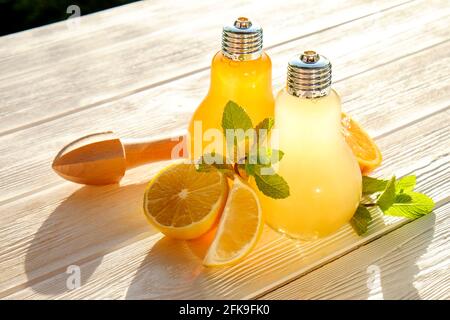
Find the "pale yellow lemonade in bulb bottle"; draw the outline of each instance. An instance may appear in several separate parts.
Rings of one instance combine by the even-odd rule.
[[[262,28],[244,17],[240,17],[232,25],[223,27],[222,40],[222,49],[212,59],[210,86],[208,93],[193,115],[189,127],[189,137],[188,141],[190,158],[196,160],[207,150],[207,146],[212,144],[213,138],[204,134],[209,128],[217,129],[219,137],[223,139],[221,122],[224,108],[227,102],[231,100],[243,107],[250,117],[254,125],[258,124],[263,118],[273,117],[274,99],[272,91],[272,67],[270,58],[263,50],[263,39]],[[226,155],[226,151],[213,150]],[[226,144],[223,140],[224,150]]]
[[[276,230],[296,239],[310,240],[330,234],[348,222],[356,211],[361,195],[361,173],[356,159],[341,133],[341,104],[339,95],[331,88],[331,64],[327,59],[313,51],[307,51],[288,62],[287,86],[278,93],[275,104],[275,127],[278,131],[278,149],[284,151],[284,156],[279,163],[277,172],[286,180],[290,188],[290,196],[284,199],[272,199],[260,193],[260,199],[267,224]],[[276,143],[274,133],[271,143]]]

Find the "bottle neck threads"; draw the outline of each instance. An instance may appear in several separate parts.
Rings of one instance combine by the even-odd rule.
[[[288,64],[287,77],[287,89],[288,93],[296,97],[311,98],[316,98],[328,95],[331,89],[332,76],[331,78],[332,69],[330,61],[325,57],[318,54],[314,51],[306,51],[301,54],[291,59]]]
[[[262,55],[263,41],[263,31],[261,27],[253,23],[247,18],[243,17],[239,17],[234,23],[233,25],[223,27],[222,40],[222,52],[225,57],[235,61],[244,61],[257,59]]]

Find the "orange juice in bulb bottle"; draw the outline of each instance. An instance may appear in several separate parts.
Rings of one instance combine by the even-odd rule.
[[[341,104],[339,96],[331,87],[331,64],[326,58],[312,51],[307,51],[288,62],[287,86],[278,93],[275,104],[275,127],[278,141],[273,133],[271,143],[279,145],[275,147],[284,152],[284,156],[278,164],[277,172],[287,181],[291,194],[285,199],[273,199],[260,194],[261,203],[266,222],[273,228],[291,237],[305,240],[309,240],[328,235],[338,229],[350,220],[357,208],[361,197],[361,173],[356,159],[341,133]]]
[[[272,67],[270,58],[263,50],[263,39],[262,28],[244,17],[240,17],[232,25],[223,27],[222,38],[222,50],[216,53],[212,60],[210,86],[208,93],[193,115],[189,127],[189,153],[191,159],[196,160],[203,154],[207,145],[211,143],[211,137],[204,133],[211,129],[217,129],[222,134],[221,120],[224,108],[228,101],[232,101],[244,108],[255,125],[265,118],[273,116],[274,100],[272,89]],[[219,149],[214,151],[221,153]],[[224,150],[221,154],[226,154]]]

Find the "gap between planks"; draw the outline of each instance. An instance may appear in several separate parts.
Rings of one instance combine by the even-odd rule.
[[[11,134],[23,130],[37,126],[43,123],[51,121],[79,112],[89,109],[94,108],[109,102],[115,101],[122,98],[153,88],[181,79],[188,77],[209,69],[209,66],[205,66],[159,81],[146,85],[141,85],[140,87],[114,95],[105,99],[101,99],[95,102],[67,111],[63,112],[21,125],[16,126],[16,127],[0,131],[0,136]],[[376,11],[332,25],[302,35],[267,46],[266,49],[273,49],[286,44],[290,42],[305,38],[309,36],[321,33],[325,31],[357,21],[366,18],[395,9],[416,1],[417,0],[410,0],[379,9],[377,8],[372,8]]]
[[[111,250],[104,250],[100,252],[98,252],[94,255],[89,256],[88,260],[100,255],[103,255],[109,252],[116,251],[121,248],[127,245],[131,242],[133,242],[141,236],[140,234],[139,234],[137,238],[133,238],[133,240],[127,241],[117,246],[114,246],[109,249]],[[147,230],[147,225],[142,225],[141,231],[140,233],[145,234]],[[414,169],[417,170],[423,167],[422,163],[416,163]],[[27,283],[29,285],[33,285],[37,280],[34,279]],[[83,259],[79,261],[76,261],[76,264],[86,261],[86,259]],[[441,116],[436,116],[436,119],[442,119],[443,117]],[[130,180],[134,180],[136,178],[132,176],[129,177]],[[46,278],[46,276],[40,276],[39,279],[42,279],[41,280]],[[443,155],[436,157],[436,159],[441,159]],[[403,174],[407,174],[410,172],[406,172],[407,171],[403,170]],[[58,270],[51,273],[52,275],[54,272],[58,273],[58,272],[61,268],[55,270]],[[445,119],[445,113],[447,112],[442,112],[442,114]],[[11,293],[11,291],[9,290],[4,291],[7,293]],[[425,122],[435,122],[430,120]],[[429,167],[429,163],[428,165],[425,165],[425,167]],[[147,232],[146,236],[150,236]],[[16,289],[11,289],[13,291],[18,288],[14,288]],[[396,145],[396,142],[392,143]],[[155,167],[154,169],[157,171]],[[69,183],[66,184],[69,185]]]
[[[410,57],[411,57],[411,53],[415,55],[419,53],[418,57],[419,55],[420,57],[420,53],[426,52],[427,50],[431,50],[437,46],[445,44],[449,40],[445,40],[427,47],[416,50],[412,53],[410,52],[406,54],[407,58],[402,58],[402,56],[398,56],[400,57],[394,61],[398,62],[398,64],[402,65],[402,60],[404,60]],[[388,62],[379,64],[375,67],[364,68],[363,71],[359,70],[355,70],[357,75],[358,76],[363,74],[385,66],[389,64],[390,62],[392,65],[392,61]],[[15,199],[22,197],[22,194],[17,195],[17,194],[12,197],[11,198],[7,197],[1,200],[1,204],[5,204]],[[356,99],[353,97],[349,96],[349,100],[345,101],[346,97],[344,94],[344,108],[352,99]],[[29,190],[25,193],[23,195],[29,194],[33,194],[34,190],[33,184],[32,186],[33,190]],[[406,117],[404,121],[403,125],[408,125],[409,121],[408,117]],[[54,181],[49,184],[49,188],[50,187],[57,185],[57,182]],[[348,75],[343,78],[346,80],[348,80],[356,76],[350,76]],[[343,79],[339,79],[334,83],[339,84],[346,81],[341,80]],[[439,109],[431,110],[432,114],[434,112],[438,112],[443,109],[441,108]],[[425,116],[425,113],[430,111],[426,110],[417,118],[421,118],[421,116]],[[39,190],[43,189],[43,187],[39,187],[35,190]],[[281,82],[279,80],[281,79],[277,78],[277,82]],[[369,111],[368,115],[369,114],[374,114]],[[20,161],[19,162],[15,162],[16,164],[21,162],[21,158]],[[279,69],[275,71],[279,73]],[[363,126],[366,124],[362,122]],[[412,72],[416,72],[413,69]],[[394,126],[395,129],[398,126]],[[374,136],[378,136],[376,133]],[[43,140],[46,140],[45,136]],[[66,141],[66,142],[70,140],[70,138]],[[62,184],[62,181],[58,182]],[[13,169],[14,168],[10,168],[9,170]],[[108,106],[104,106],[104,107],[108,107],[109,105]],[[445,48],[442,50],[446,50]],[[358,94],[356,97],[358,98]],[[48,142],[45,143],[48,144]],[[276,60],[278,59],[273,59]],[[385,110],[388,111],[390,110]],[[60,136],[62,135],[57,135]],[[51,160],[50,158],[49,161]]]
[[[260,299],[358,299],[362,296],[361,292],[353,292],[359,290],[367,293],[367,298],[370,298],[372,289],[367,288],[367,267],[371,265],[380,265],[385,258],[392,254],[400,255],[399,251],[404,247],[415,241],[420,242],[420,237],[434,229],[442,226],[444,229],[449,226],[441,224],[449,219],[450,208],[448,200],[428,215],[408,222],[384,237],[356,249],[341,259],[329,263],[318,269],[311,272],[304,276],[293,280],[282,287],[274,288],[259,296]],[[396,295],[390,293],[388,299],[398,299],[404,297],[408,298],[410,292],[400,292],[396,289]],[[419,258],[413,251],[413,258]],[[385,292],[380,298],[386,298]],[[389,272],[384,267],[384,274]],[[398,283],[399,287],[406,283]],[[384,277],[390,277],[388,273]],[[426,297],[434,299],[436,297]]]
[[[369,236],[373,238],[374,239],[375,239],[384,234],[385,234],[386,231],[385,230],[381,230],[381,234],[377,235],[376,233]],[[443,200],[444,199],[440,199],[438,203],[439,207],[442,204]],[[436,179],[436,177],[430,176],[429,175],[428,179]],[[434,123],[434,121],[426,121],[428,124],[429,122],[428,127],[429,125],[430,127],[430,123]],[[136,244],[132,244],[131,247],[140,245],[137,242]],[[147,239],[142,241],[147,243],[149,240]],[[396,226],[394,226],[391,225],[387,228],[392,228]],[[424,182],[420,180],[419,181],[422,185]],[[368,241],[367,239],[363,239],[364,242]],[[116,249],[114,250],[111,251],[121,251]],[[6,292],[11,293],[13,293],[9,290]],[[442,179],[442,177],[438,177],[438,179]],[[442,120],[442,117],[438,117],[436,118],[441,118]],[[438,160],[441,157],[437,157]],[[385,170],[389,168],[388,166],[388,168],[384,168]],[[415,168],[411,168],[412,171]],[[421,185],[420,187],[419,185],[420,189],[422,189]],[[429,189],[429,185],[428,187],[425,189]],[[113,255],[116,253],[110,253]],[[409,131],[413,128],[408,128],[411,129],[407,131]],[[416,164],[416,166],[421,164],[419,163],[420,164]],[[429,167],[430,166],[427,166],[427,170]],[[422,176],[419,176],[419,180],[421,177]],[[432,168],[431,168],[432,170],[434,169]],[[395,138],[394,141],[395,143]],[[414,142],[409,142],[412,143]]]
[[[409,224],[414,223],[420,219],[411,220],[403,219],[382,230],[379,234],[374,234],[360,242],[357,246],[353,247],[346,251],[339,252],[337,256],[329,260],[324,259],[323,263],[319,263],[313,268],[309,269],[292,277],[287,277],[279,282],[262,289],[256,293],[244,298],[249,299],[259,299],[271,294],[272,292],[276,292],[286,286],[299,281],[304,277],[314,272],[319,272],[320,269],[337,262],[343,257],[348,255],[355,251],[367,246],[381,238],[398,230]],[[434,160],[437,164],[438,167],[443,166],[448,176],[449,171],[448,154],[434,158]],[[425,167],[406,168],[402,170],[402,174],[396,176],[402,176],[419,173],[433,164],[428,163]],[[435,207],[432,212],[438,211],[442,208],[448,205],[450,199],[450,195],[447,195],[435,202]],[[418,182],[418,188],[420,189],[424,188],[421,174],[417,174]],[[430,171],[436,174],[436,169],[432,167]],[[447,185],[447,191],[449,188],[448,183]],[[445,177],[443,177],[445,183]]]
[[[130,293],[126,291],[132,290],[126,283],[123,288],[120,284],[113,284],[114,280],[119,282],[122,276],[119,274],[115,274],[112,280],[104,275],[99,274],[92,277],[95,279],[91,279],[82,286],[92,287],[85,290],[92,292],[91,293],[81,292],[77,296],[77,292],[67,292],[64,294],[56,295],[60,298],[66,299],[70,298],[74,298],[78,296],[78,298],[88,298],[92,293],[97,291],[96,287],[101,286],[105,292],[102,294],[97,293],[97,295],[93,298],[99,299],[107,297],[116,299],[117,298],[122,298]],[[15,293],[11,293],[11,296],[5,298],[25,298],[48,297],[52,297],[44,294],[46,285],[50,287],[48,289],[51,293],[52,282],[64,281],[65,277],[64,275],[65,273],[63,269],[60,274],[56,275],[52,278],[48,278],[37,286],[37,290],[35,294],[28,293],[32,296],[30,296],[25,292],[18,291]],[[119,251],[111,254],[118,257],[113,258],[116,260],[121,261],[119,257],[116,255],[122,255],[120,251],[125,251],[124,254],[125,260],[129,261],[132,266],[128,268],[126,272],[134,272],[132,270],[138,269],[133,265],[137,264],[128,259],[135,260],[131,257],[127,258],[126,248],[122,248],[124,249]],[[150,239],[146,239],[141,242],[133,244],[128,250],[141,250],[132,247],[144,246],[142,247],[151,247],[150,241],[155,245],[155,242],[161,238],[155,236],[153,240],[149,241]],[[113,292],[118,289],[110,288],[111,284],[112,286],[118,285],[121,289],[120,290],[122,293],[115,292],[113,296],[108,296],[109,288]],[[103,267],[103,269],[114,268],[113,266],[108,267],[108,265],[113,263],[117,269],[117,264],[111,261],[107,261],[111,259],[105,257],[106,261],[105,262],[106,266]],[[234,295],[232,298],[237,298],[241,299],[250,298],[254,299],[254,296],[252,295],[242,297]],[[105,278],[106,284],[93,284],[92,281],[96,282],[101,281],[101,278]],[[244,273],[243,278],[248,277],[247,274],[251,274],[250,270],[249,272]],[[378,240],[381,236],[372,237],[372,240]],[[189,297],[185,295],[177,297],[184,299]],[[140,257],[134,257],[137,261],[139,265]],[[225,296],[214,296],[214,298],[225,298]],[[170,298],[170,296],[162,296],[159,298]],[[25,291],[29,291],[34,289],[24,288]],[[131,275],[131,278],[136,278],[136,275]],[[305,275],[310,273],[308,271],[302,274]],[[150,296],[142,296],[141,298],[151,297]],[[397,230],[397,228],[392,228],[392,231]],[[118,262],[123,265],[123,264],[128,262]],[[125,278],[124,283],[129,282]],[[196,296],[193,298],[197,299],[200,297]],[[81,264],[82,270],[85,267]],[[147,255],[144,251],[143,256]],[[436,212],[439,212],[439,209],[436,209]],[[264,263],[261,260],[259,264]],[[238,287],[236,290],[241,291]],[[133,284],[129,285],[133,288]],[[133,299],[133,295],[129,297]],[[230,277],[225,275],[225,278]],[[358,245],[357,248],[362,247]],[[227,282],[231,281],[229,278]],[[381,234],[384,236],[386,233]],[[160,281],[164,281],[162,278]],[[222,286],[225,284],[219,284]],[[193,287],[192,290],[196,290]],[[219,277],[221,275],[216,275]],[[108,271],[105,272],[108,274]],[[116,280],[113,279],[116,277]],[[260,268],[261,266],[257,267]]]
[[[379,233],[372,237],[368,237],[357,245],[347,250],[340,251],[336,256],[329,260],[325,259],[316,265],[314,267],[296,275],[287,277],[279,282],[262,289],[255,293],[243,298],[246,299],[261,299],[276,292],[282,288],[298,281],[302,278],[321,269],[338,261],[343,257],[363,248],[384,237],[387,235],[400,230],[406,226],[415,222],[417,220],[408,220],[404,220],[392,226],[394,227],[384,229]],[[437,202],[433,212],[438,210],[448,204],[450,197],[447,197]]]
[[[411,121],[412,122],[402,123],[396,127],[389,127],[387,130],[379,132],[371,137],[375,140],[385,137],[407,127],[418,123],[435,116],[435,115],[450,110],[450,104],[444,108],[436,110],[431,113],[425,114]],[[62,179],[57,180],[45,186],[31,190],[15,196],[0,201],[0,207],[1,207],[9,203],[17,201],[29,196],[35,196],[40,193],[48,191],[52,189],[61,187],[63,185],[69,185],[74,183],[72,183]]]

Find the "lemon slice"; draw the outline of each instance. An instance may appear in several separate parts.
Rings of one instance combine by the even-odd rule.
[[[215,170],[210,172],[197,172],[194,164],[177,163],[167,167],[159,172],[150,182],[145,192],[144,199],[144,212],[149,221],[163,233],[170,237],[180,239],[191,239],[196,238],[207,232],[216,222],[220,214],[223,210],[227,197],[228,191],[228,185],[226,177],[220,172]]]
[[[206,266],[216,266],[232,264],[237,262],[244,258],[254,247],[261,233],[263,225],[263,221],[262,212],[258,197],[253,189],[239,178],[235,178],[233,186],[230,192],[214,239],[208,250],[203,263]]]

